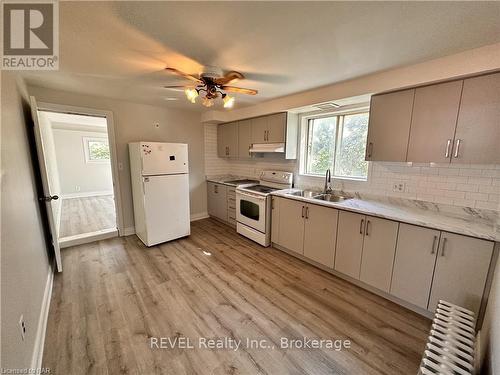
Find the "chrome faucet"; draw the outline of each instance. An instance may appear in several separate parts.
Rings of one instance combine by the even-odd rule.
[[[331,186],[331,173],[330,169],[327,169],[325,178],[324,193],[325,194],[332,194],[333,190]]]

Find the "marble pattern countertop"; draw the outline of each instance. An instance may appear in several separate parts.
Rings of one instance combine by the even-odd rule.
[[[259,182],[258,179],[250,177],[233,175],[219,175],[215,176],[208,176],[206,177],[206,181],[211,182],[222,184],[230,186],[238,186],[234,184],[228,183],[228,181],[239,180],[246,180],[246,179],[255,181],[256,185]]]
[[[491,210],[483,210],[439,204],[421,201],[398,198],[374,196],[355,194],[353,198],[340,202],[328,202],[306,197],[289,195],[289,193],[300,191],[300,189],[287,189],[274,192],[273,195],[340,209],[357,213],[369,215],[402,222],[480,238],[500,242],[500,212]],[[350,193],[340,193],[345,195]]]

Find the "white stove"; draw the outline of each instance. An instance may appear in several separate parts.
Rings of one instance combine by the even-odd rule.
[[[241,186],[236,188],[236,208],[237,232],[266,247],[270,245],[271,211],[271,200],[269,196],[271,192],[283,189],[291,188],[293,183],[293,173],[280,171],[263,171],[260,177],[259,184],[250,186]]]

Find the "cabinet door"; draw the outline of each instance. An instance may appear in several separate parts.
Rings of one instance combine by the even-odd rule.
[[[439,300],[442,299],[466,308],[473,311],[477,314],[479,310],[494,246],[493,242],[464,236],[460,235],[443,232],[441,236],[440,246],[435,268],[428,309],[430,311],[434,311]]]
[[[252,120],[245,120],[238,123],[238,157],[242,159],[251,158],[249,151],[251,147],[252,143]]]
[[[268,133],[266,138],[268,143],[285,143],[285,138],[286,124],[287,118],[286,113],[280,113],[268,116]]]
[[[220,184],[216,184],[216,214],[215,216],[222,220],[226,221],[228,220],[227,199],[227,186]]]
[[[340,211],[338,221],[337,242],[334,269],[354,278],[359,279],[365,224],[366,219],[364,215],[357,214],[349,212]]]
[[[452,163],[469,163],[492,164],[500,164],[499,139],[500,141],[500,73],[497,73],[464,80],[463,90],[456,131]],[[457,145],[460,141],[459,149]]]
[[[437,162],[444,163],[449,162],[451,155],[462,89],[463,81],[454,81],[418,88],[416,89],[412,117],[407,160],[413,162]]]
[[[298,253],[303,254],[304,224],[305,203],[289,199],[282,199],[280,203],[279,238],[279,245]]]
[[[226,124],[222,124],[217,126],[217,151],[218,157],[222,158],[226,158],[227,156],[227,146],[225,142],[225,134]]]
[[[440,231],[420,227],[401,223],[399,229],[390,293],[399,298],[422,308],[426,310],[430,292],[433,274],[436,258],[437,248],[439,243]]]
[[[267,116],[262,116],[264,117],[255,118],[251,120],[252,124],[252,143],[266,143],[268,126]]]
[[[232,122],[230,123],[224,124],[225,129],[224,132],[224,142],[227,148],[227,157],[238,157],[238,122]]]
[[[408,141],[409,138],[413,101],[415,89],[411,89],[397,92],[373,96],[371,100],[366,155],[366,160],[375,161],[406,161]]]
[[[306,214],[304,238],[304,255],[312,260],[331,268],[333,268],[335,256],[335,251],[338,216],[338,210],[332,208],[321,206],[308,204],[306,207]]]
[[[208,181],[207,186],[207,206],[208,214],[211,216],[217,216],[217,196],[216,189],[217,191],[216,184]]]
[[[384,291],[388,292],[390,288],[394,257],[396,245],[399,223],[394,221],[366,216],[365,236],[363,246],[360,276],[360,280],[372,286]]]
[[[283,199],[273,196],[271,198],[271,242],[280,244],[279,237],[279,233],[280,211],[280,201]]]

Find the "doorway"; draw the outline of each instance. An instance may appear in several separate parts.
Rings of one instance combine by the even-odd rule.
[[[62,248],[117,236],[120,228],[120,201],[118,196],[113,127],[111,114],[103,111],[85,109],[79,110],[75,107],[65,107],[53,104],[38,103],[36,107],[38,152],[44,178],[44,200],[48,202],[48,210],[52,220],[51,230],[55,247]],[[62,268],[59,255],[58,269]]]

